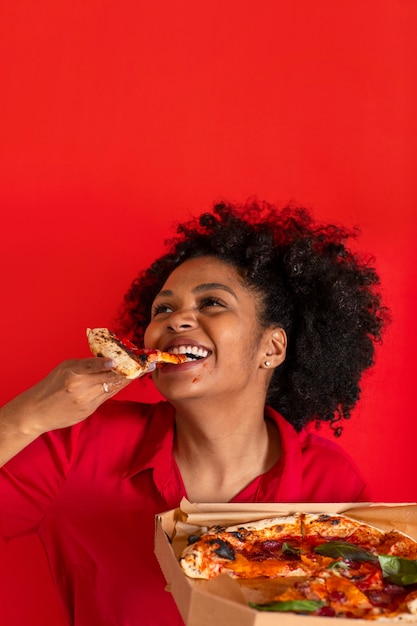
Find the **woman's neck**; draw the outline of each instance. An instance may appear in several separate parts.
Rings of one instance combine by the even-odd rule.
[[[174,455],[178,466],[190,501],[208,502],[212,501],[225,502],[229,501],[256,477],[264,473],[274,465],[280,457],[281,449],[279,433],[274,423],[264,419],[264,410],[263,406],[257,410],[253,407],[239,414],[221,411],[213,407],[201,409],[197,415],[189,411],[177,411]]]

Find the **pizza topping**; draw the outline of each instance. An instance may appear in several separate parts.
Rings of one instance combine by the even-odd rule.
[[[188,545],[192,545],[192,544],[197,542],[200,538],[199,535],[191,534],[190,536],[189,534],[187,541]]]
[[[120,339],[120,342],[127,348],[132,351],[136,351],[140,349],[136,346],[136,345],[132,343],[130,339],[126,337],[124,337]]]
[[[299,600],[292,600],[275,602],[264,604],[248,603],[254,608],[261,611],[290,612],[288,611],[299,613],[308,613],[316,611],[321,607],[324,607],[324,602],[312,600],[305,600],[301,599]]]
[[[235,553],[231,545],[225,541],[219,539],[215,539],[209,542],[211,545],[215,545],[219,546],[215,548],[214,551],[219,557],[230,560],[235,560]]]
[[[352,561],[377,561],[377,557],[373,554],[356,545],[343,541],[329,541],[318,546],[314,550],[316,553],[334,558],[340,557],[345,560]]]
[[[284,541],[282,545],[282,554],[287,558],[300,558],[300,548],[296,547],[295,547],[286,541]]]
[[[379,555],[378,557],[382,570],[384,578],[390,582],[396,584],[406,586],[417,583],[417,561],[389,555]]]
[[[146,365],[149,361],[151,356],[157,356],[158,352],[157,350],[145,349],[145,348],[141,350],[137,349],[136,350],[136,354],[135,352],[134,358],[143,365]]]
[[[379,590],[375,589],[373,590],[369,590],[366,594],[371,603],[375,606],[386,606],[392,603],[392,595],[385,590]],[[401,593],[403,593],[403,589],[401,589]]]

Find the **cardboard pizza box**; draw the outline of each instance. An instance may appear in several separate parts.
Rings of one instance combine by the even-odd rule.
[[[335,624],[370,625],[368,620],[323,617],[285,613],[271,613],[257,611],[249,607],[238,583],[227,575],[222,575],[210,581],[190,579],[184,575],[178,561],[178,557],[186,543],[186,536],[196,527],[209,527],[216,524],[229,525],[296,512],[329,513],[343,513],[384,530],[398,529],[417,540],[417,503],[406,503],[402,504],[382,503],[363,504],[353,503],[334,504],[328,503],[267,504],[263,503],[245,504],[190,504],[187,500],[183,500],[179,508],[156,515],[155,553],[167,582],[167,591],[172,593],[179,610],[187,626],[302,626],[331,626],[333,618]],[[417,624],[417,617],[413,623]]]

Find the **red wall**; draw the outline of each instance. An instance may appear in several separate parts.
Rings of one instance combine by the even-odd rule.
[[[379,352],[377,366],[367,377],[362,399],[341,441],[368,477],[378,501],[417,501],[415,447],[416,279],[416,149],[417,3],[413,0],[365,0],[345,2],[330,0],[241,0],[122,2],[95,0],[2,2],[0,25],[1,86],[0,169],[2,301],[1,316],[3,362],[0,395],[3,402],[38,379],[63,358],[86,355],[85,327],[110,325],[124,291],[137,270],[153,258],[173,221],[208,207],[218,198],[241,201],[253,195],[279,204],[291,200],[310,206],[318,217],[362,226],[361,246],[374,253],[394,321]],[[3,624],[60,625],[60,616],[40,548],[30,537],[0,548],[0,600]],[[139,381],[128,389],[132,396],[141,392]]]

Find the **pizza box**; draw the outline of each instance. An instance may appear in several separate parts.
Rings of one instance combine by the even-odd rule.
[[[351,517],[376,526],[383,530],[397,529],[417,540],[417,503],[394,504],[390,503],[342,503],[313,503],[281,504],[277,503],[231,504],[192,504],[183,498],[179,508],[156,515],[155,553],[167,582],[166,590],[172,594],[186,626],[305,626],[330,626],[332,619],[352,625],[369,624],[369,620],[325,617],[284,613],[273,613],[258,611],[249,606],[238,583],[227,575],[222,575],[210,581],[190,579],[184,575],[178,561],[178,556],[186,544],[186,538],[196,527],[242,523],[275,516],[277,514],[290,514],[294,512],[329,513],[345,513]],[[413,623],[417,624],[417,615]]]

